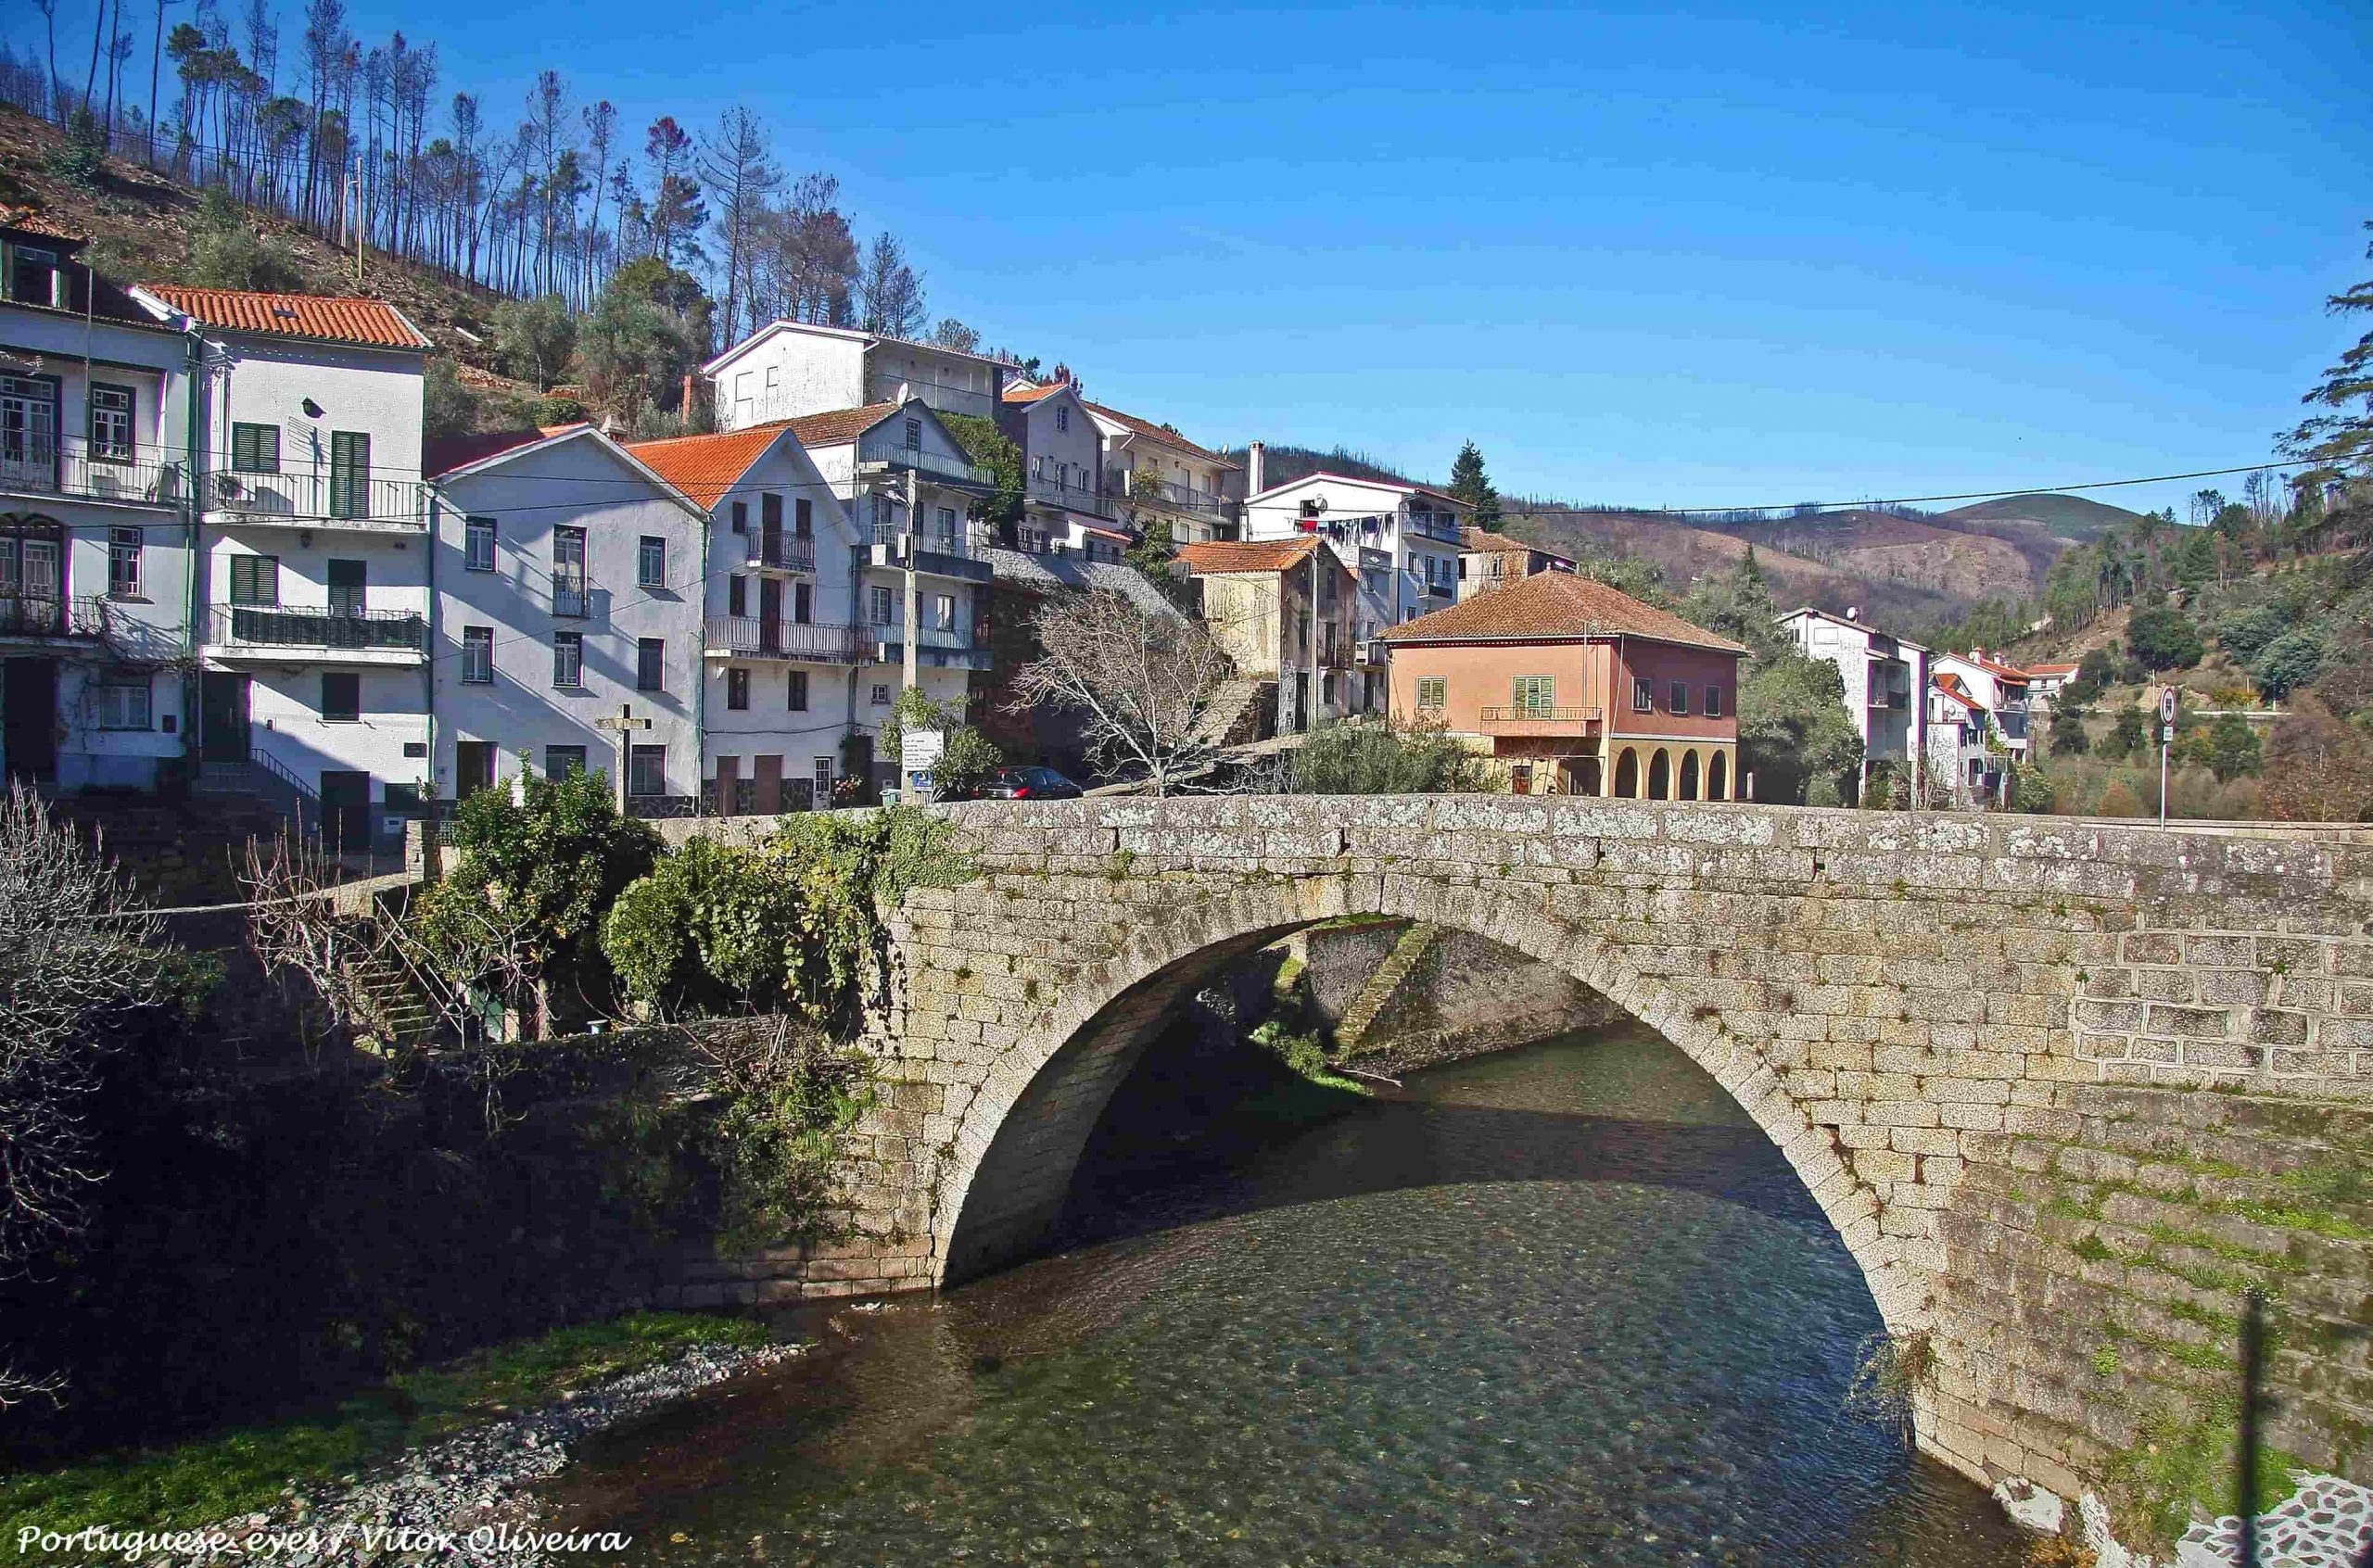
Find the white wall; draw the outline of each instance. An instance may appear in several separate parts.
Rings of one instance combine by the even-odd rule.
[[[537,445],[489,468],[444,480],[437,531],[436,773],[438,794],[450,799],[457,787],[456,747],[462,741],[494,741],[498,781],[518,772],[522,754],[540,776],[547,746],[584,746],[589,768],[616,778],[618,733],[593,727],[628,704],[653,727],[632,734],[632,743],[666,747],[666,794],[692,797],[699,785],[694,683],[699,669],[703,582],[701,518],[607,441],[590,432]],[[552,532],[559,525],[584,527],[590,615],[568,618],[552,613]],[[487,685],[463,680],[464,630],[474,626],[492,630],[494,680]],[[565,630],[583,636],[583,685],[572,689],[553,686],[553,636]],[[484,573],[466,566],[467,517],[491,516],[496,525],[495,568]],[[656,637],[666,642],[661,692],[636,688],[639,639]],[[647,536],[666,540],[665,588],[640,586],[641,542]]]
[[[228,469],[232,456],[231,426],[237,422],[278,424],[281,429],[281,463],[284,474],[328,473],[332,431],[364,432],[371,436],[371,461],[374,479],[416,481],[420,474],[424,358],[418,353],[382,351],[222,333],[209,335],[209,347],[229,360],[228,369],[215,368],[208,417],[209,470]],[[317,418],[303,410],[309,398],[323,411]]]
[[[773,323],[716,360],[713,374],[718,428],[730,431],[755,424],[858,406],[866,402],[862,334],[800,323]]]
[[[1384,520],[1373,531],[1348,525],[1338,547],[1348,559],[1356,561],[1359,547],[1385,550],[1392,556],[1394,581],[1369,601],[1390,613],[1386,625],[1394,625],[1455,603],[1460,544],[1420,535],[1402,525],[1412,509],[1451,514],[1449,503],[1414,495],[1400,487],[1366,481],[1314,475],[1300,482],[1272,489],[1264,498],[1246,504],[1243,537],[1248,539],[1287,538],[1298,535],[1303,501],[1323,499],[1326,506],[1319,522],[1355,525],[1358,519],[1375,517]],[[1431,581],[1446,591],[1428,599],[1419,589]]]

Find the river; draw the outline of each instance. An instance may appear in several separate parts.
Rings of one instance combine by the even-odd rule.
[[[559,1522],[633,1532],[632,1561],[650,1563],[925,1564],[1821,1564],[1825,1568],[2015,1568],[2021,1537],[1976,1486],[1912,1451],[1897,1429],[1846,1410],[1858,1351],[1880,1323],[1858,1269],[1786,1163],[1717,1084],[1657,1036],[1635,1026],[1569,1036],[1422,1072],[1341,1114],[1185,1151],[1161,1179],[1107,1182],[1062,1252],[931,1298],[806,1316],[817,1352],[599,1440],[548,1494]]]

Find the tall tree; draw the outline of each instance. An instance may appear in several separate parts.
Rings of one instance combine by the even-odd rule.
[[[597,288],[592,263],[597,250],[591,239],[600,234],[603,196],[611,177],[610,158],[616,133],[617,110],[606,98],[586,107],[582,112],[588,148],[592,162],[591,187],[593,201],[587,226],[588,238],[579,289],[579,298],[590,300]]]
[[[2373,507],[2367,482],[2373,481],[2373,331],[2367,331],[2338,357],[2318,384],[2303,396],[2302,402],[2321,411],[2278,437],[2284,452],[2310,465],[2291,481],[2299,492],[2323,499],[2327,492],[2336,493],[2339,505],[2325,507],[2316,519],[2320,526],[2352,525]],[[2346,317],[2373,313],[2373,279],[2366,279],[2326,299],[2328,313]],[[2367,256],[2373,259],[2373,245],[2367,245]],[[2373,221],[2363,225],[2373,232]]]
[[[978,331],[954,317],[942,318],[933,332],[932,341],[941,347],[967,353],[978,353],[981,336]]]
[[[928,322],[922,278],[906,261],[902,247],[891,234],[884,232],[877,235],[866,253],[860,282],[865,330],[884,335],[910,339],[920,336]]]
[[[745,107],[737,106],[723,112],[717,131],[704,145],[698,170],[716,211],[716,221],[724,243],[723,268],[725,289],[722,342],[738,342],[742,306],[752,296],[751,277],[757,234],[768,202],[781,180],[759,119]],[[753,326],[757,310],[752,303]]]
[[[1449,490],[1451,495],[1473,509],[1470,520],[1474,525],[1488,528],[1499,523],[1503,515],[1500,497],[1490,482],[1482,455],[1475,442],[1467,440],[1453,462]]]
[[[696,183],[692,177],[694,151],[692,139],[672,117],[663,117],[652,124],[647,133],[645,155],[654,179],[648,218],[654,254],[672,267],[707,217]]]

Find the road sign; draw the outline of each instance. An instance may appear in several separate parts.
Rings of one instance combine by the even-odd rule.
[[[2160,703],[2160,717],[2163,725],[2172,725],[2176,718],[2177,704],[2176,694],[2173,688],[2163,689]]]
[[[901,767],[910,773],[931,770],[944,752],[945,739],[942,730],[907,730],[901,737]]]

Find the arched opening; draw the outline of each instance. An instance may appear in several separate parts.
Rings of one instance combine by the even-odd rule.
[[[1693,749],[1682,754],[1678,799],[1684,801],[1697,801],[1700,780],[1698,752]]]
[[[1638,799],[1640,787],[1638,757],[1634,748],[1625,747],[1618,757],[1614,778],[1614,795],[1618,798]]]
[[[1719,750],[1713,752],[1708,765],[1707,793],[1707,800],[1729,800],[1728,760],[1727,753]]]
[[[1565,793],[1597,797],[1601,792],[1601,762],[1596,756],[1568,757],[1562,764]]]
[[[1671,766],[1669,753],[1665,748],[1658,748],[1652,758],[1648,773],[1647,799],[1662,801],[1670,799]]]

